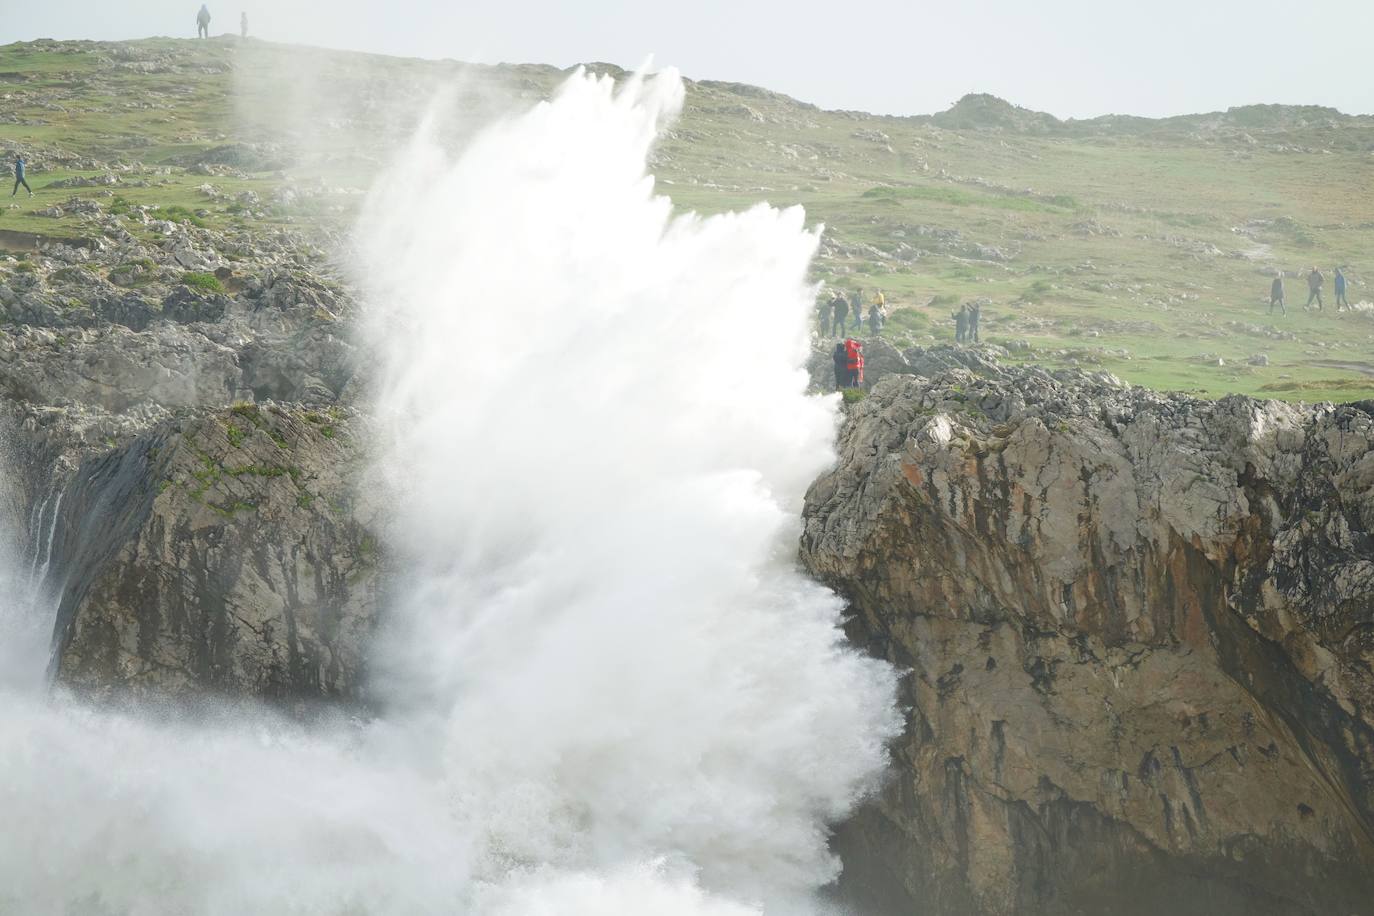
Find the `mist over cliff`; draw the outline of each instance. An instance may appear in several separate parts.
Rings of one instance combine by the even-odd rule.
[[[0,911],[26,913],[595,913],[1268,914],[1360,912],[1370,893],[1370,469],[1370,306],[1362,302],[1371,120],[1314,107],[1258,106],[1183,118],[1062,121],[979,95],[927,119],[830,112],[758,87],[634,73],[402,60],[225,38],[208,41],[46,42],[0,47],[3,135],[34,186],[0,210],[0,801],[13,826],[0,835]],[[863,306],[864,380],[836,393],[835,322],[820,319],[837,294]],[[1326,272],[1327,309],[1299,309],[1314,261]],[[1331,301],[1337,264],[1351,301]]]

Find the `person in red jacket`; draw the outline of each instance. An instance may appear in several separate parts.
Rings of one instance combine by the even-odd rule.
[[[863,375],[864,363],[862,342],[853,338],[849,338],[844,342],[847,360],[847,367],[849,374],[848,387],[853,388],[862,386],[864,380]]]

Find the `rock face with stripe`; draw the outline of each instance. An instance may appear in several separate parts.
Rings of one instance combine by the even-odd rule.
[[[90,697],[162,699],[213,693],[275,700],[288,705],[360,698],[380,602],[379,508],[358,485],[364,459],[359,442],[364,425],[350,410],[243,404],[225,410],[197,412],[167,421],[120,448],[88,458],[76,470],[61,499],[52,566],[64,571],[58,591],[53,666],[57,681]]]
[[[1374,889],[1374,540],[1374,405],[1302,407],[1238,397],[1205,401],[1126,387],[1109,376],[998,367],[980,375],[958,368],[884,380],[852,411],[840,435],[838,465],[808,493],[801,555],[808,569],[852,600],[851,637],[906,669],[907,728],[887,790],[840,830],[847,892],[880,912],[957,914],[1114,913],[1351,913],[1365,911]]]

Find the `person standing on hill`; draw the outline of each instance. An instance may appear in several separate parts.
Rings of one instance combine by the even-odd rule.
[[[1273,310],[1276,304],[1281,310],[1281,314],[1286,315],[1285,291],[1282,270],[1276,273],[1271,285],[1271,296],[1268,314],[1272,315]]]
[[[33,192],[26,180],[26,166],[25,161],[22,157],[17,155],[14,166],[15,183],[14,188],[12,193],[12,197],[16,196],[18,190],[21,185],[27,190],[30,197],[33,197]]]
[[[844,341],[838,341],[835,346],[832,355],[834,367],[835,385],[837,390],[845,388],[849,379],[848,356]]]
[[[246,11],[241,13],[241,38],[248,38],[248,19]]]
[[[211,15],[207,5],[203,4],[198,13],[196,19],[199,38],[208,38],[208,30],[211,19]]]
[[[977,302],[970,304],[968,315],[968,328],[966,337],[967,341],[975,343],[979,342],[979,324],[981,316],[981,305]]]
[[[965,303],[951,316],[955,319],[956,331],[956,343],[964,344],[967,334],[968,320],[969,314],[968,307]]]
[[[818,307],[818,315],[820,332],[823,336],[830,331],[832,322],[832,312],[833,308],[832,299],[827,298],[822,301]]]
[[[862,290],[857,288],[850,302],[850,310],[853,317],[853,331],[861,330],[864,310]]]
[[[1324,310],[1322,295],[1322,289],[1324,285],[1324,275],[1314,265],[1307,278],[1309,290],[1309,298],[1303,310],[1309,310],[1314,300],[1317,304],[1317,310]]]
[[[887,315],[885,308],[876,302],[870,307],[868,317],[871,332],[875,337],[880,334]]]
[[[1341,268],[1338,267],[1335,272],[1334,279],[1334,287],[1336,304],[1338,311],[1344,311],[1350,308],[1347,298],[1347,280]]]
[[[848,315],[849,305],[844,296],[837,291],[832,301],[833,319],[831,330],[831,336],[842,336],[846,328],[846,320]]]

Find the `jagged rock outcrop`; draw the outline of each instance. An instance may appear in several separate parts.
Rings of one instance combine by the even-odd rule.
[[[1374,404],[1305,407],[1233,397],[1213,402],[1125,387],[1107,377],[1002,367],[990,378],[962,370],[884,380],[852,410],[839,440],[840,461],[807,495],[802,555],[806,566],[853,601],[852,638],[904,668],[909,720],[888,788],[838,832],[846,891],[882,914],[1300,914],[1365,912],[1374,888]]]
[[[881,380],[894,375],[931,375],[949,369],[962,368],[990,377],[999,375],[1002,371],[997,359],[1007,355],[1005,349],[993,345],[912,347],[901,351],[889,340],[879,337],[861,337],[865,353],[865,388],[871,389]],[[818,391],[835,391],[832,351],[838,338],[818,338],[813,344],[807,367],[812,389]]]
[[[15,527],[26,527],[32,579],[43,583],[57,609],[50,669],[62,685],[99,698],[173,698],[209,692],[286,701],[359,697],[366,668],[365,648],[378,611],[377,546],[370,511],[356,503],[351,410],[358,365],[351,327],[355,309],[351,293],[308,234],[255,227],[206,228],[185,208],[162,210],[107,196],[108,204],[80,199],[84,238],[32,241],[38,248],[0,255],[0,407]]]
[[[167,698],[207,692],[290,701],[358,697],[379,602],[376,508],[361,502],[355,478],[361,458],[355,438],[362,422],[344,412],[246,405],[172,419],[124,446],[86,459],[62,492],[50,567],[59,571],[55,671],[58,682],[95,697]]]
[[[351,329],[354,306],[350,292],[326,272],[322,255],[297,238],[237,232],[218,232],[163,221],[161,245],[138,240],[103,216],[89,248],[53,245],[22,260],[0,256],[0,396],[12,401],[53,406],[94,406],[117,414],[142,406],[218,407],[246,398],[325,405],[341,402],[358,367]]]

